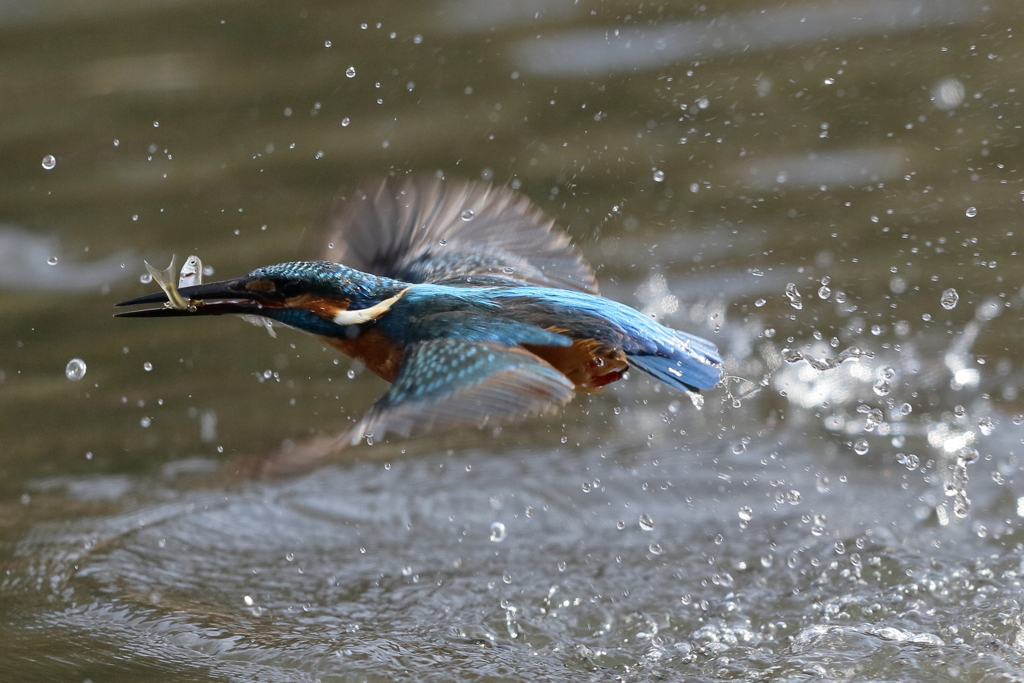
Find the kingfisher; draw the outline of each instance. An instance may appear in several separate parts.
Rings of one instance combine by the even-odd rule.
[[[382,437],[389,433],[406,436],[442,427],[505,423],[558,410],[578,392],[592,392],[621,378],[631,367],[679,391],[694,393],[715,387],[722,378],[723,362],[713,342],[663,325],[633,308],[601,296],[592,270],[550,218],[515,191],[482,183],[413,176],[366,186],[331,209],[321,259],[264,266],[236,279],[176,288],[120,302],[117,307],[167,302],[162,306],[119,312],[120,317],[185,317],[236,314],[267,319],[314,335],[391,383],[390,388],[340,440],[344,446]]]

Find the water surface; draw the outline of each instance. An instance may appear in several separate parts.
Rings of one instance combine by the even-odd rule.
[[[990,681],[1022,678],[1022,371],[1019,349],[1023,271],[1019,7],[1011,2],[606,3],[453,1],[409,4],[65,3],[10,3],[0,21],[0,313],[0,634],[7,681],[770,680]],[[309,474],[265,481],[233,476],[233,463],[295,439],[337,433],[359,417],[386,385],[308,337],[283,329],[276,340],[239,320],[114,320],[113,303],[152,290],[142,264],[198,253],[220,278],[313,253],[326,207],[364,180],[423,172],[514,185],[566,227],[599,274],[603,293],[718,343],[731,376],[697,411],[689,400],[636,375],[548,417],[500,430],[454,432],[351,448]],[[80,381],[64,375],[72,358],[87,365]]]

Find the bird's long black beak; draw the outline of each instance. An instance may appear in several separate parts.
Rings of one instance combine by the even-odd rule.
[[[233,279],[229,280],[181,288],[177,291],[192,305],[185,309],[178,309],[165,305],[159,307],[138,309],[116,313],[114,317],[178,317],[202,315],[257,314],[268,308],[280,308],[281,304],[260,293],[245,290],[246,278]],[[169,302],[166,293],[161,291],[145,295],[117,303],[116,307]]]

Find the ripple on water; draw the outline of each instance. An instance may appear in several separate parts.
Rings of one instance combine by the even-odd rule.
[[[648,451],[634,466],[674,485],[636,494],[634,473],[591,451],[552,461],[548,454],[474,458],[470,469],[434,458],[322,471],[311,478],[220,493],[164,491],[184,499],[79,524],[76,530],[54,527],[22,542],[20,553],[32,563],[15,567],[14,577],[36,577],[42,638],[59,635],[114,642],[122,654],[184,673],[196,667],[230,678],[247,665],[273,678],[365,674],[402,677],[412,662],[423,681],[498,672],[511,680],[535,680],[575,672],[634,671],[638,680],[742,674],[756,669],[774,678],[806,672],[891,679],[928,673],[928,680],[951,681],[1008,671],[1021,664],[1015,650],[974,643],[986,632],[997,643],[1014,643],[1021,626],[1014,617],[1023,555],[1019,550],[995,555],[983,550],[991,540],[968,534],[950,544],[951,527],[922,526],[915,520],[864,525],[895,497],[884,477],[864,467],[861,487],[835,481],[821,491],[810,478],[821,454],[789,454],[784,484],[759,464],[764,454],[755,438],[744,453],[721,452],[718,464],[734,474],[728,483],[697,458]],[[623,499],[658,524],[619,528]],[[800,506],[770,504],[778,487],[804,490]],[[578,473],[603,465],[600,488],[582,492]],[[505,542],[495,545],[489,536],[496,509],[509,529]],[[131,489],[152,491],[152,482],[135,481]],[[735,491],[747,502],[737,520]]]

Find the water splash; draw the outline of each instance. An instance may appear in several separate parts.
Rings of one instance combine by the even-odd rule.
[[[875,353],[870,350],[863,350],[855,346],[851,346],[833,357],[817,359],[800,351],[784,348],[781,353],[783,360],[788,363],[793,364],[805,360],[814,369],[822,372],[836,368],[845,361],[862,357],[873,358]]]
[[[980,371],[973,364],[974,358],[971,351],[981,331],[988,322],[1000,315],[1002,309],[998,299],[990,298],[981,303],[976,310],[974,318],[966,324],[961,335],[957,336],[944,355],[943,361],[951,373],[950,386],[954,391],[977,386],[980,380]]]

